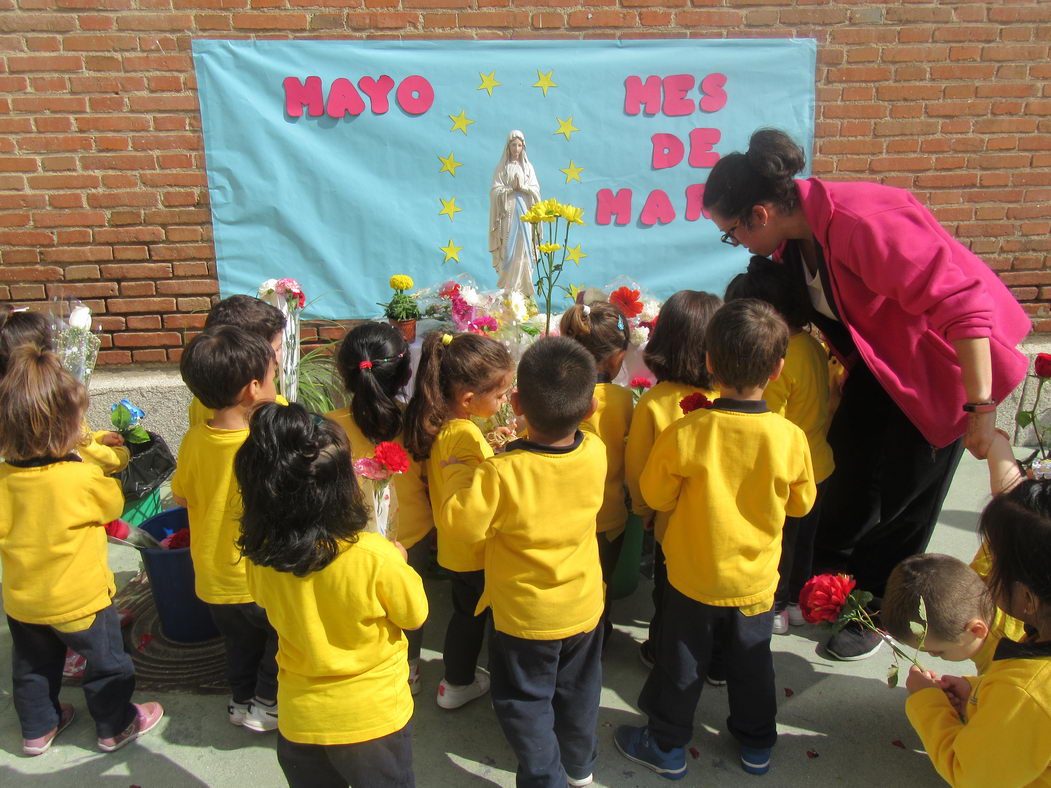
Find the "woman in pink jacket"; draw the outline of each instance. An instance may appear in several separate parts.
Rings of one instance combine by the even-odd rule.
[[[837,463],[820,511],[815,566],[848,571],[879,599],[892,568],[903,558],[925,550],[963,448],[984,459],[995,427],[996,407],[1023,379],[1029,362],[1015,347],[1032,327],[1023,310],[989,267],[943,229],[929,211],[906,191],[872,183],[795,180],[805,163],[803,150],[784,132],[765,128],[752,135],[747,153],[731,153],[717,162],[708,179],[702,202],[727,243],[790,265],[813,307],[812,322],[820,329],[849,372],[828,436]],[[833,657],[848,660],[870,657],[883,642],[869,631],[848,628],[832,638],[827,647]]]

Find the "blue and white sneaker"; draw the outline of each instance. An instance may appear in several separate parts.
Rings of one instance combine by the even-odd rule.
[[[683,778],[687,771],[684,747],[674,747],[668,751],[664,750],[653,740],[647,727],[619,726],[614,733],[614,741],[617,748],[626,758],[650,769],[665,778],[675,780]]]
[[[755,775],[761,775],[765,774],[769,771],[772,751],[772,748],[758,748],[741,746],[740,753],[742,767],[745,772]]]

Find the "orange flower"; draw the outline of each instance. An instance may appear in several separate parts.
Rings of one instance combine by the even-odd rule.
[[[627,318],[634,318],[642,312],[644,307],[640,299],[640,291],[631,289],[626,286],[622,286],[609,295],[609,301],[610,303],[618,307],[622,313]]]

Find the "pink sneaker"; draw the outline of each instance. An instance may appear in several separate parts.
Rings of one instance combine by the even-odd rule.
[[[117,736],[98,739],[98,748],[104,752],[112,752],[117,750],[145,734],[154,728],[162,718],[164,713],[160,704],[155,702],[148,702],[141,704],[133,704],[137,712],[135,718],[129,726]]]
[[[23,740],[23,754],[27,756],[36,756],[45,753],[51,746],[55,738],[71,724],[75,717],[75,709],[71,704],[63,703],[60,706],[60,720],[55,729],[40,737]]]

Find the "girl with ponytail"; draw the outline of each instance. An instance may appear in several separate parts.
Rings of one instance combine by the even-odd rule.
[[[514,364],[505,346],[490,338],[469,333],[453,335],[432,332],[425,337],[415,380],[415,391],[406,411],[405,446],[418,462],[425,461],[432,512],[439,512],[450,492],[442,474],[446,465],[455,463],[473,468],[494,452],[471,417],[487,418],[493,416],[505,402],[514,379]],[[445,675],[438,688],[437,703],[441,708],[455,709],[487,693],[490,676],[476,666],[490,612],[474,615],[484,587],[484,541],[466,543],[451,537],[438,521],[438,563],[450,573],[453,610],[446,632],[443,656]]]

